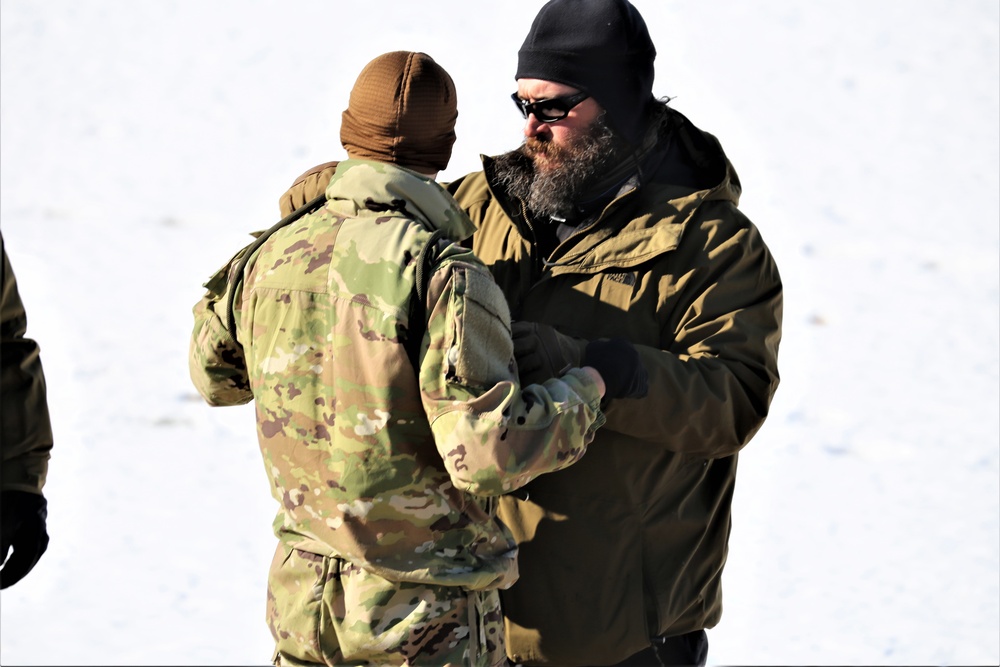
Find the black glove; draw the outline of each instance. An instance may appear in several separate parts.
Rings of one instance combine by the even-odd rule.
[[[551,378],[563,375],[568,369],[584,365],[581,360],[587,341],[570,337],[558,332],[551,326],[532,322],[517,321],[512,323],[512,337],[519,376],[522,385],[541,383]]]
[[[47,548],[49,539],[46,529],[47,503],[43,495],[22,491],[3,491],[0,495],[0,562],[6,561],[0,571],[0,589],[4,589],[18,582],[31,571]],[[14,553],[6,559],[12,547]]]
[[[641,398],[648,394],[648,375],[634,346],[627,339],[619,338],[592,341],[587,345],[582,365],[594,367],[601,375],[606,385],[605,398]]]

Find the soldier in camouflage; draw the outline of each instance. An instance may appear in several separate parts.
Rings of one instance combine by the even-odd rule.
[[[603,419],[601,397],[643,391],[645,374],[633,347],[619,341],[594,346],[584,364],[540,385],[519,385],[505,297],[473,253],[454,242],[471,236],[473,224],[432,177],[447,164],[454,140],[455,90],[449,75],[424,53],[392,52],[375,59],[360,74],[343,117],[341,138],[350,159],[338,164],[319,208],[271,234],[259,247],[247,247],[206,283],[207,293],[195,307],[189,370],[199,392],[212,406],[255,402],[259,442],[272,492],[280,507],[274,526],[279,543],[269,575],[267,619],[276,642],[275,665],[506,665],[498,589],[510,586],[517,577],[516,546],[508,530],[495,518],[495,498],[579,460]],[[237,341],[227,330],[231,299]],[[425,276],[422,269],[426,249],[434,253]],[[246,253],[251,255],[241,275],[235,275]],[[438,244],[436,231],[451,241]]]

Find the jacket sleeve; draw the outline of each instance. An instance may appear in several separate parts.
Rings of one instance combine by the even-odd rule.
[[[644,399],[613,401],[607,409],[607,429],[643,440],[668,443],[670,450],[713,458],[735,455],[752,437],[764,422],[779,381],[777,362],[783,306],[782,285],[777,267],[757,228],[729,204],[720,204],[715,219],[702,219],[699,227],[688,231],[678,252],[685,253],[686,273],[669,287],[677,296],[668,299],[659,346],[637,346],[649,374],[650,392]]]
[[[244,404],[253,399],[242,345],[231,336],[227,328],[228,289],[231,283],[230,276],[248,248],[244,248],[204,284],[207,291],[193,308],[194,326],[189,349],[189,370],[192,381],[199,394],[212,406],[228,406]]]
[[[47,403],[46,386],[38,346],[34,340],[26,338],[27,320],[26,313],[18,291],[14,274],[0,235],[0,248],[2,252],[2,283],[0,289],[0,406],[0,447],[2,451],[2,475],[0,479],[0,491],[16,490],[41,494],[46,480],[47,468],[53,443],[53,437]]]
[[[495,496],[515,490],[538,476],[567,467],[583,455],[597,428],[604,422],[597,385],[581,369],[572,369],[564,376],[546,381],[543,385],[519,386],[510,333],[510,318],[505,298],[483,265],[458,261],[447,262],[432,275],[430,282],[426,351],[421,360],[420,379],[422,401],[439,451],[455,486],[473,494]]]

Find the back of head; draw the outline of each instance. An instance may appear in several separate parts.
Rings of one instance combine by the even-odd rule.
[[[348,108],[342,114],[341,141],[350,156],[390,163],[427,173],[440,171],[447,167],[456,137],[454,130],[457,117],[457,98],[454,84],[449,74],[428,55],[417,52],[397,51],[380,55],[365,66],[351,91]]]
[[[588,92],[606,111],[610,127],[635,145],[642,136],[644,117],[651,101],[656,51],[643,18],[628,0],[550,0],[539,11],[518,54],[518,66],[515,79],[529,78],[558,82]]]

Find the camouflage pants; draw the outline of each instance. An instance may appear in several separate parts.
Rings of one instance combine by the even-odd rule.
[[[503,636],[503,622],[497,591],[470,591],[461,588],[388,581],[338,558],[325,557],[299,550],[289,550],[279,545],[269,576],[267,620],[276,642],[274,664],[298,667],[309,665],[413,665],[494,667],[507,664]]]

